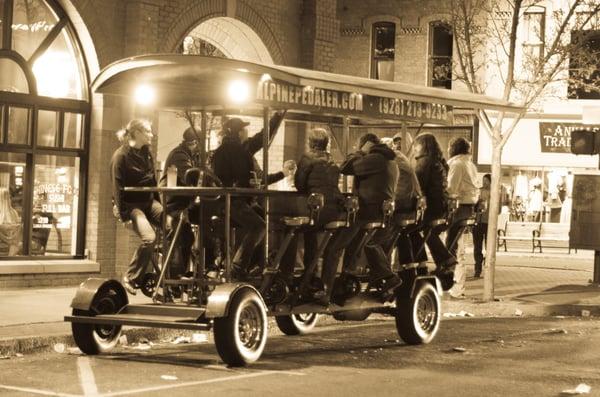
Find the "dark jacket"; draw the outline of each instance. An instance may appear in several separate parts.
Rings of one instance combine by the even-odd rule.
[[[198,166],[198,161],[197,156],[193,154],[186,144],[182,142],[169,153],[165,162],[163,173],[160,180],[160,186],[167,186],[167,174],[169,167],[174,166],[177,168],[177,186],[186,186],[184,179],[184,176],[187,170]],[[178,196],[168,195],[166,198],[166,207],[168,212],[171,212],[181,210],[185,208],[189,205],[191,198],[190,196]]]
[[[214,152],[212,159],[212,166],[215,173],[226,187],[238,187],[247,188],[251,187],[250,180],[252,176],[251,172],[256,172],[260,175],[262,171],[257,167],[257,163],[253,156],[257,152],[262,148],[262,144],[264,131],[262,131],[242,142],[237,136],[225,136],[221,144]],[[277,131],[277,128],[282,120],[283,116],[278,113],[270,119],[270,134],[269,141],[271,141]],[[269,174],[267,179],[269,184],[279,181],[284,177],[283,171],[273,174]]]
[[[445,216],[447,212],[447,203],[448,199],[447,186],[447,179],[448,165],[444,159],[438,159],[432,156],[427,155],[416,158],[416,163],[415,170],[422,192],[426,198],[427,208],[425,212],[425,220],[439,219]]]
[[[157,187],[157,182],[154,169],[154,160],[148,146],[144,146],[140,149],[136,149],[126,144],[124,144],[115,151],[112,157],[110,165],[111,170],[113,203],[118,206],[122,221],[128,220],[131,210],[135,207],[149,205],[156,197],[156,193],[134,192],[122,192],[123,187]]]
[[[350,155],[348,157],[341,167],[341,173],[348,175],[354,175],[354,192],[358,194],[361,209],[369,211],[369,215],[381,214],[381,206],[384,200],[395,198],[395,190],[399,173],[395,160],[396,155],[393,150],[384,144],[376,144],[371,147],[368,154],[360,151]]]
[[[330,154],[324,151],[312,150],[307,153],[303,154],[298,163],[294,180],[296,188],[299,192],[304,194],[317,193],[323,194],[325,199],[325,206],[333,206],[338,207],[343,200],[343,197],[339,189],[340,168],[332,161]]]

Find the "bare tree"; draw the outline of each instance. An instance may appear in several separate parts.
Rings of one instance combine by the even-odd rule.
[[[500,192],[501,160],[503,147],[528,109],[538,108],[542,100],[550,96],[567,97],[567,86],[571,90],[600,90],[600,54],[592,52],[585,33],[599,29],[600,2],[596,0],[451,0],[450,19],[454,37],[455,53],[453,70],[454,78],[464,84],[468,90],[474,93],[488,93],[501,91],[501,98],[523,107],[522,113],[511,114],[501,111],[491,113],[485,110],[478,111],[477,115],[485,130],[489,133],[492,144],[492,179],[491,192]],[[488,225],[487,253],[484,268],[484,300],[488,301],[494,298],[497,217],[491,215]],[[499,194],[491,194],[489,214],[498,214],[500,206]],[[537,24],[532,19],[536,9],[542,17]],[[529,41],[523,42],[523,35],[528,35]]]

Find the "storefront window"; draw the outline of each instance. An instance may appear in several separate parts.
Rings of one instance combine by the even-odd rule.
[[[87,75],[84,59],[70,22],[58,2],[47,0],[0,0],[0,22],[13,28],[4,32],[0,58],[0,221],[12,226],[0,226],[0,261],[12,257],[28,258],[53,257],[82,257],[84,252],[85,201],[79,198],[84,186],[80,185],[81,176],[87,173],[87,162],[81,160],[87,157],[86,121],[90,111]],[[22,57],[26,62],[14,62]]]
[[[59,113],[54,111],[41,110],[38,111],[37,128],[37,146],[55,147],[58,146],[58,135]]]
[[[16,92],[23,93],[29,93],[29,88],[24,72],[15,62],[9,59],[0,59],[0,91]]]
[[[25,155],[13,153],[0,153],[0,256],[15,256],[22,255],[23,229],[22,215],[23,213],[23,195],[25,168]]]
[[[8,144],[19,144],[26,145],[30,143],[29,132],[30,121],[29,123],[30,111],[28,108],[24,108],[11,106],[8,110]]]
[[[12,49],[19,53],[27,60],[31,56],[58,21],[57,16],[45,2],[38,0],[14,0],[13,5],[12,38]]]
[[[75,254],[75,236],[72,230],[77,230],[79,193],[79,172],[80,162],[78,158],[47,155],[35,156],[35,158],[32,221],[32,233],[30,245],[30,251],[31,255]]]
[[[566,223],[570,222],[572,182],[572,174],[566,169],[559,168],[547,169],[525,169],[511,169],[509,176],[503,180],[503,189],[506,193],[502,204],[509,209],[509,221],[538,222]]]

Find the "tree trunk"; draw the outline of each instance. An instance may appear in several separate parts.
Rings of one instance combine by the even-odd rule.
[[[498,215],[500,207],[501,177],[501,164],[502,146],[500,145],[501,137],[499,136],[493,138],[493,148],[491,166],[491,179],[488,227],[487,233],[486,254],[484,268],[484,284],[483,301],[492,301],[494,297],[495,269],[497,241]],[[494,135],[500,135],[498,131],[494,131]]]

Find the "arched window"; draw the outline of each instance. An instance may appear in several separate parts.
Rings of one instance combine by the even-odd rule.
[[[371,62],[371,78],[376,79],[390,81],[394,81],[395,39],[395,23],[391,22],[378,22],[373,24],[372,35]]]
[[[452,65],[453,43],[453,35],[451,26],[442,22],[437,21],[430,24],[429,62],[428,69],[429,86],[450,89],[452,88]]]
[[[68,17],[54,0],[0,0],[0,258],[52,257],[82,257],[84,248],[85,183],[87,172],[88,138],[90,109],[87,72],[80,45]]]

